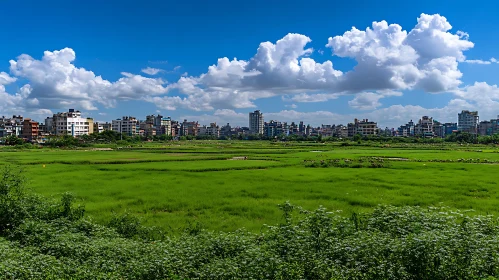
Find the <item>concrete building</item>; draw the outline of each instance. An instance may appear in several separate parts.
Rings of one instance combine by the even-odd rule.
[[[286,122],[281,122],[272,120],[269,122],[265,122],[264,125],[264,131],[263,135],[264,135],[269,138],[275,137],[278,136],[285,136],[289,135],[289,133],[288,126]]]
[[[199,131],[199,124],[196,120],[196,122],[192,121],[193,122],[187,122],[189,121],[185,120],[181,123],[180,132],[180,136],[189,136],[187,135],[193,136],[197,136]]]
[[[87,118],[88,128],[88,134],[93,134],[94,132],[94,122],[92,118]]]
[[[415,127],[415,135],[422,137],[433,137],[434,135],[434,123],[433,118],[427,116],[423,116],[418,122]]]
[[[305,134],[306,126],[305,126],[303,121],[300,121],[299,126],[299,131],[301,134]]]
[[[89,135],[90,124],[88,119],[81,117],[81,112],[70,108],[68,112],[58,113],[53,115],[51,119],[47,118],[45,121],[48,130],[50,126],[51,133],[55,135],[70,135],[74,137],[85,135]],[[93,125],[93,119],[92,121],[92,127]]]
[[[347,138],[348,136],[348,128],[345,126],[341,124],[340,125],[336,125],[334,131],[334,136],[340,138]]]
[[[446,137],[451,134],[458,131],[458,127],[457,123],[445,123],[443,124],[444,130],[444,137]]]
[[[415,125],[413,121],[411,119],[407,124],[400,126],[397,130],[397,136],[404,137],[410,137],[415,135]]]
[[[220,136],[220,127],[215,123],[210,123],[210,125],[208,126],[203,126],[199,128],[199,130],[198,135],[203,136],[212,136],[216,138],[219,138]]]
[[[170,135],[174,137],[179,136],[180,136],[181,125],[180,125],[178,121],[172,121],[171,124],[171,133]]]
[[[249,113],[249,125],[250,133],[253,134],[263,134],[264,132],[264,117],[262,113],[258,110]]]
[[[168,135],[168,136],[172,135],[172,121],[170,117],[164,117],[161,115],[151,115],[146,117],[146,123],[150,126],[148,130],[155,130],[156,135]]]
[[[112,122],[112,130],[122,134],[124,135],[133,136],[138,135],[139,129],[140,129],[139,125],[139,121],[134,117],[130,116],[125,116],[120,119],[114,120]]]
[[[28,118],[25,118],[23,122],[22,134],[23,138],[28,139],[26,140],[32,141],[38,139],[39,133],[39,123]]]
[[[478,132],[479,117],[477,111],[472,111],[464,110],[460,113],[458,113],[458,130],[462,132],[465,132],[473,134],[477,134]]]
[[[484,135],[482,136],[489,135],[493,135],[497,133],[499,133],[499,117],[498,115],[498,119],[492,119],[489,121],[482,121],[479,123],[478,130],[479,135]]]
[[[7,118],[3,115],[0,119],[0,137],[14,136],[21,137],[22,131],[22,127],[23,117],[14,115],[12,118]]]
[[[349,123],[347,127],[348,131],[348,135],[349,137],[353,137],[355,135],[359,134],[362,136],[377,135],[378,130],[376,122],[369,121],[368,119],[358,120],[359,119],[354,119],[354,123]]]
[[[112,123],[107,122],[103,123],[101,122],[97,122],[95,123],[94,124],[94,133],[101,133],[105,131],[109,131],[112,130]]]
[[[50,134],[55,135],[56,133],[56,126],[54,124],[54,118],[52,117],[48,117],[44,120],[45,126],[45,132]]]
[[[228,138],[232,137],[235,133],[232,128],[230,124],[228,122],[227,124],[221,127],[220,132],[220,136],[223,136]]]
[[[332,137],[334,133],[334,125],[326,125],[322,124],[320,128],[320,132],[318,133],[323,137]]]
[[[445,138],[445,126],[441,123],[436,120],[434,120],[433,131],[435,136],[441,138]]]

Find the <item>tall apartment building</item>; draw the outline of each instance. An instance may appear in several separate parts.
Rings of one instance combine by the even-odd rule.
[[[134,136],[138,134],[139,130],[139,122],[135,117],[129,116],[125,116],[120,119],[113,120],[112,123],[112,130],[122,134],[130,136]]]
[[[39,133],[39,123],[28,118],[25,118],[22,124],[23,124],[22,133],[23,138],[25,138],[30,141],[38,139]]]
[[[477,134],[478,132],[479,117],[477,111],[472,111],[464,110],[460,113],[458,113],[458,130],[462,132],[467,132],[473,134]]]
[[[54,114],[51,118],[46,118],[45,123],[46,127],[49,133],[56,135],[70,135],[74,137],[84,135],[88,135],[90,132],[91,125],[93,130],[93,120],[81,117],[81,112],[73,109],[68,109],[70,111],[61,113]],[[92,125],[89,124],[92,123]]]
[[[154,118],[154,126],[156,130],[156,134],[159,135],[166,135],[170,136],[172,133],[172,121],[170,117],[164,117],[160,115],[159,115]]]
[[[299,128],[298,129],[301,134],[305,134],[305,131],[306,127],[303,122],[304,121],[300,121],[299,126]]]
[[[251,134],[263,134],[264,132],[264,118],[263,113],[262,113],[258,110],[249,113],[249,129]]]

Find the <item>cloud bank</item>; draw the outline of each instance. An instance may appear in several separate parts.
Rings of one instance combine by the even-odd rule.
[[[431,15],[421,14],[411,29],[405,30],[399,24],[379,21],[362,30],[354,27],[342,34],[330,37],[323,45],[327,51],[320,49],[321,58],[329,52],[333,57],[353,59],[357,64],[348,71],[336,70],[331,60],[317,61],[311,58],[315,50],[309,46],[312,40],[304,34],[290,33],[275,42],[261,42],[253,56],[245,60],[222,57],[204,73],[197,76],[189,76],[186,71],[176,82],[169,84],[164,80],[126,72],[121,73],[122,77],[115,81],[109,81],[91,71],[75,65],[76,53],[72,48],[45,52],[40,60],[24,54],[10,61],[10,73],[0,72],[0,109],[5,111],[16,110],[34,111],[74,107],[93,111],[99,107],[113,107],[121,100],[140,100],[153,103],[159,108],[168,110],[185,109],[198,112],[207,111],[205,116],[220,117],[236,109],[255,108],[255,100],[278,96],[292,109],[298,107],[295,103],[327,102],[349,94],[353,98],[347,103],[352,109],[362,111],[363,115],[389,119],[392,113],[408,109],[418,113],[424,111],[419,106],[394,106],[380,109],[384,98],[402,95],[402,91],[419,90],[431,93],[451,92],[456,96],[449,104],[450,108],[458,104],[486,111],[498,102],[497,87],[482,83],[463,85],[459,63],[482,64],[498,63],[497,59],[481,60],[466,60],[465,52],[474,47],[467,33],[462,31],[451,32],[452,27],[445,17],[437,14]],[[27,81],[15,93],[7,94],[5,85]],[[141,72],[153,76],[165,71],[158,68],[146,67]],[[309,113],[305,117],[339,117],[325,112]],[[302,117],[293,109],[274,116]],[[444,116],[446,108],[424,110]],[[181,68],[177,65],[172,72],[176,72]]]

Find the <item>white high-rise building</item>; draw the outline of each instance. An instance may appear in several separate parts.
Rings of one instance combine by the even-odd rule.
[[[251,134],[263,134],[264,132],[264,117],[262,113],[258,110],[249,113],[249,129]]]
[[[47,118],[45,121],[48,130],[50,128],[50,132],[56,135],[70,135],[76,137],[76,136],[87,135],[89,134],[89,129],[90,123],[89,119],[81,117],[81,112],[73,109],[69,109],[69,111],[61,113],[54,114],[52,118]]]

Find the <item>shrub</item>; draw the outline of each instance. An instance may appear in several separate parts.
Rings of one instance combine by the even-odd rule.
[[[115,216],[107,226],[98,225],[83,216],[82,207],[74,207],[74,196],[65,193],[59,203],[27,193],[23,186],[24,181],[19,172],[5,168],[0,183],[0,226],[0,278],[5,279],[491,279],[499,275],[499,226],[496,218],[489,216],[468,216],[465,212],[455,211],[442,207],[407,207],[377,206],[373,212],[346,217],[338,212],[328,212],[323,206],[313,211],[308,211],[287,202],[279,206],[283,214],[282,223],[267,227],[258,234],[240,230],[233,232],[208,232],[195,225],[187,228],[184,234],[176,237],[158,236],[143,238],[149,230],[140,224],[140,220],[127,213]]]

